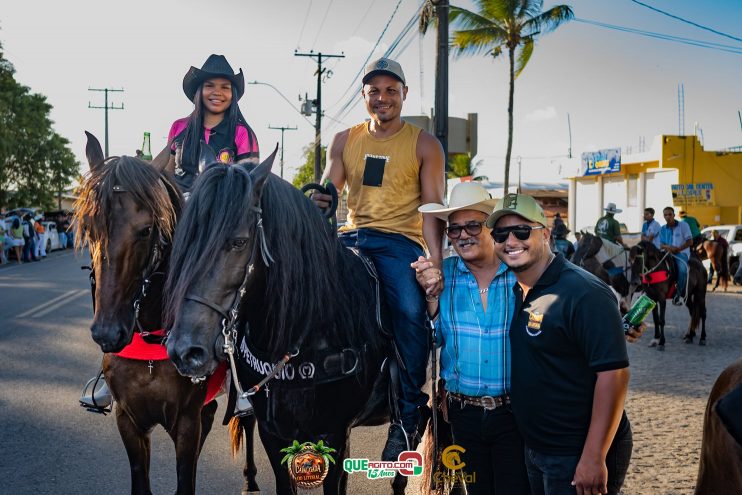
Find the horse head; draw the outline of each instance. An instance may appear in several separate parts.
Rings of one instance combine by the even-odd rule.
[[[203,170],[195,185],[175,234],[170,274],[166,283],[167,304],[166,323],[169,329],[168,354],[182,375],[200,377],[211,374],[225,357],[223,330],[235,325],[241,310],[241,300],[247,294],[262,290],[259,284],[271,259],[266,246],[261,200],[277,150],[257,167],[245,164],[215,166],[215,156],[203,156],[209,151],[203,145],[199,168]]]
[[[594,257],[598,252],[602,246],[602,242],[600,238],[589,233],[583,231],[582,236],[577,249],[572,258],[572,262],[575,264],[580,265],[584,259]]]
[[[99,344],[103,352],[117,352],[130,342],[135,325],[159,325],[162,301],[150,290],[149,299],[156,300],[156,304],[142,304],[147,284],[143,281],[151,279],[164,260],[180,207],[180,197],[177,189],[152,166],[136,158],[124,156],[105,159],[99,141],[91,134],[86,132],[88,139],[86,150],[90,170],[81,186],[81,193],[75,205],[75,240],[78,248],[89,246],[92,262],[91,284],[94,288],[94,315],[91,331],[94,341]]]

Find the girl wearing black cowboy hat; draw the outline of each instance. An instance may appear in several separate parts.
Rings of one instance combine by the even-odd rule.
[[[176,181],[183,191],[189,191],[198,173],[199,144],[202,139],[213,148],[219,160],[224,163],[231,163],[241,161],[253,161],[258,164],[259,152],[257,138],[241,113],[237,102],[243,96],[245,83],[243,72],[235,73],[225,57],[221,55],[211,54],[200,69],[192,66],[183,78],[183,88],[185,95],[194,103],[194,109],[190,116],[177,120],[172,124],[167,140],[171,143],[171,158],[167,168],[175,174]],[[174,158],[179,148],[182,153],[180,161]]]

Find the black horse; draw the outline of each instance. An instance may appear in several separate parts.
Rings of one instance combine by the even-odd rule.
[[[195,385],[187,378],[180,375],[166,355],[162,360],[130,359],[113,354],[122,350],[136,338],[152,343],[161,342],[163,290],[172,244],[172,237],[181,209],[182,199],[174,183],[157,168],[139,159],[125,156],[104,159],[99,141],[88,132],[86,152],[91,170],[83,182],[75,210],[76,243],[78,248],[90,247],[93,269],[90,280],[93,289],[94,315],[91,330],[93,338],[105,353],[103,360],[104,376],[116,400],[115,414],[118,428],[129,458],[131,474],[131,494],[151,495],[149,475],[151,430],[159,423],[167,430],[175,445],[177,468],[177,495],[195,494],[196,465],[202,445],[212,426],[217,404],[214,400],[205,405],[206,384]],[[248,418],[243,426],[249,433],[243,493],[258,492],[251,440],[256,419]]]
[[[379,425],[389,420],[387,340],[381,333],[382,320],[378,281],[363,260],[340,243],[315,205],[294,187],[270,173],[275,153],[256,168],[245,165],[208,167],[200,176],[176,232],[170,272],[166,287],[168,298],[168,352],[181,374],[198,378],[211,374],[234,346],[238,379],[252,395],[260,436],[274,471],[279,495],[295,492],[286,467],[281,465],[282,450],[293,442],[321,441],[338,451],[324,483],[324,494],[346,493],[347,477],[341,466],[348,455],[350,427],[361,425]],[[406,479],[398,476],[393,485],[396,493],[403,493]]]
[[[631,248],[630,253],[632,276],[632,287],[641,287],[648,296],[657,303],[653,311],[653,317],[655,332],[654,338],[649,345],[663,351],[666,339],[664,334],[666,301],[673,289],[677,277],[671,253],[658,250],[652,242],[642,241],[637,245]],[[688,263],[688,279],[685,302],[691,318],[688,329],[683,338],[685,343],[692,343],[699,323],[701,324],[701,333],[698,345],[706,345],[706,331],[705,327],[706,313],[706,301],[707,273],[700,260],[695,256],[690,256]]]

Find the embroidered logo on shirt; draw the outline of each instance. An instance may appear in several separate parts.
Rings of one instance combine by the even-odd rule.
[[[529,317],[526,329],[528,335],[533,337],[538,336],[541,332],[541,323],[542,325],[544,315],[540,314],[536,311],[532,312],[528,311]]]
[[[229,164],[227,163],[232,163],[234,158],[234,154],[232,150],[228,148],[223,148],[218,154],[218,160],[222,163]]]

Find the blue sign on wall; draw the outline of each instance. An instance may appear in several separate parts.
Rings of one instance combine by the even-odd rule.
[[[621,168],[621,151],[619,147],[614,149],[601,150],[594,152],[586,152],[581,154],[581,175],[586,176],[606,174],[619,173]]]

